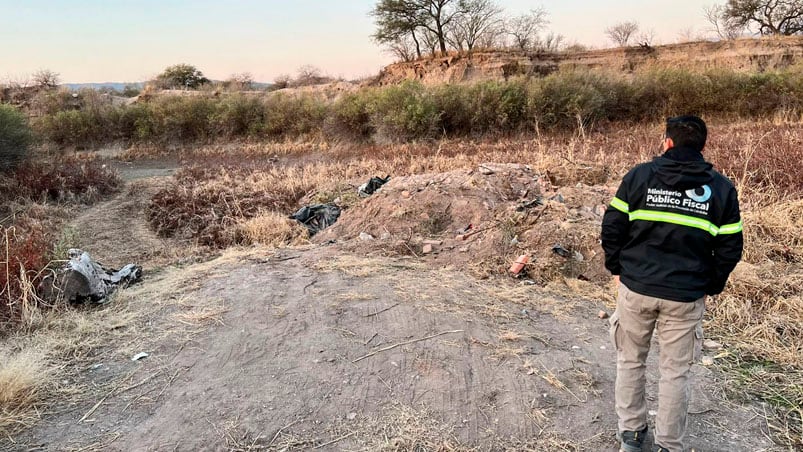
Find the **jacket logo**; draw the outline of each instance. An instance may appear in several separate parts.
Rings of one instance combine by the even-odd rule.
[[[705,203],[710,199],[712,195],[712,191],[709,185],[702,185],[704,186],[693,189],[691,189],[685,192],[686,196],[690,198],[694,201],[700,203]]]

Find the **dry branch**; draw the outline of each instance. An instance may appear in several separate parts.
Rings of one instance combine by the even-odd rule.
[[[367,358],[371,357],[377,354],[402,346],[424,341],[438,337],[443,335],[461,333],[465,330],[454,330],[452,331],[446,331],[422,338],[417,339],[395,344],[390,346],[385,347],[358,358],[352,361],[353,364]]]

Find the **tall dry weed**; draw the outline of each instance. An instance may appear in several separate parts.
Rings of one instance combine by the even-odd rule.
[[[45,355],[37,350],[30,349],[14,352],[7,349],[0,349],[0,431],[12,432],[26,426],[30,426],[37,417],[36,407],[42,403],[48,387],[52,385],[55,374]]]
[[[268,211],[269,212],[263,212],[253,218],[243,221],[238,228],[243,237],[243,242],[247,244],[258,244],[273,247],[281,247],[297,245],[304,243],[309,237],[307,229],[295,221],[280,213]]]

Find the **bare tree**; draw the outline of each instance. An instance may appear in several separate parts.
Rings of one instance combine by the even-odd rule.
[[[501,21],[489,27],[486,32],[479,37],[475,46],[475,48],[493,49],[504,47],[506,34],[504,21]]]
[[[724,8],[724,17],[741,27],[747,28],[754,26],[760,35],[791,35],[803,33],[803,0],[729,0]]]
[[[545,39],[539,41],[539,49],[545,52],[554,53],[561,51],[563,47],[565,39],[563,35],[550,32],[543,38]]]
[[[513,41],[512,46],[520,50],[528,50],[534,48],[538,41],[538,34],[544,26],[548,23],[546,11],[540,7],[529,12],[529,13],[511,18],[506,21],[506,31]]]
[[[493,0],[462,0],[461,10],[458,15],[454,18],[448,29],[447,38],[453,46],[459,50],[463,50],[464,45],[469,52],[473,50],[477,43],[497,25],[501,23],[500,17],[502,10]]]
[[[641,32],[638,36],[637,40],[640,46],[646,48],[650,48],[654,44],[656,33],[654,29],[650,29]]]
[[[629,21],[625,22],[621,22],[610,27],[605,30],[605,34],[617,45],[621,47],[627,46],[630,39],[639,29],[639,25],[633,21]]]
[[[739,24],[726,13],[726,7],[723,5],[713,5],[704,7],[703,12],[705,19],[711,24],[713,33],[714,31],[720,40],[730,40],[735,39],[741,35],[745,27]]]
[[[698,39],[698,35],[693,26],[688,26],[690,27],[685,27],[679,30],[677,34],[677,43],[683,43],[697,41]]]
[[[226,84],[228,88],[236,90],[249,90],[253,88],[254,80],[252,75],[246,71],[242,73],[237,73],[233,74],[226,80]]]
[[[35,86],[42,88],[53,88],[57,87],[60,81],[59,78],[59,74],[53,71],[46,69],[40,69],[32,74],[31,79],[31,83]]]
[[[296,87],[314,85],[326,83],[332,81],[332,78],[324,75],[320,69],[312,65],[303,65],[298,70],[296,79],[290,82],[290,86]]]
[[[420,33],[420,38],[421,44],[429,53],[429,54],[434,56],[437,53],[439,45],[439,39],[436,33],[428,29],[423,29]]]
[[[413,61],[418,56],[420,56],[420,44],[414,41],[411,35],[404,35],[406,36],[401,36],[394,41],[388,43],[386,46],[387,51],[393,55],[399,60],[405,62]]]
[[[271,88],[275,90],[283,89],[288,88],[292,79],[290,75],[286,74],[281,74],[274,79],[274,82]]]

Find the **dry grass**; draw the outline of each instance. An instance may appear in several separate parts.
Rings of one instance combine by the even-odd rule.
[[[287,215],[283,215],[277,212],[266,211],[255,217],[244,221],[239,226],[240,234],[242,234],[244,243],[249,244],[258,244],[276,248],[299,245],[307,242],[309,235],[308,230],[296,221],[288,218]]]
[[[37,420],[39,410],[44,404],[46,395],[53,387],[57,372],[44,353],[38,350],[30,348],[16,352],[4,347],[0,351],[0,407],[0,431],[11,432],[23,427],[29,427]]]
[[[186,298],[179,301],[180,311],[173,316],[176,321],[192,328],[208,326],[212,324],[224,325],[222,318],[225,313],[229,311],[222,299],[204,299],[202,303],[193,302]]]

